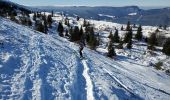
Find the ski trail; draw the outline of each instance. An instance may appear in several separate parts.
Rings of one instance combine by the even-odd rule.
[[[139,95],[133,92],[132,91],[130,88],[125,85],[116,77],[109,71],[104,68],[102,69],[109,74],[118,84],[128,92],[137,99],[139,100],[143,100],[138,96]]]
[[[93,91],[93,85],[90,77],[88,73],[89,69],[88,64],[87,66],[86,60],[82,60],[83,66],[84,66],[83,75],[86,81],[86,88],[87,92],[86,90],[87,94],[87,100],[94,100]]]

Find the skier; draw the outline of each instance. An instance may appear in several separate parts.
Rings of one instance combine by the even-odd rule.
[[[83,58],[83,56],[82,52],[85,45],[85,40],[82,38],[80,41],[79,46],[80,44],[79,51],[80,57]]]

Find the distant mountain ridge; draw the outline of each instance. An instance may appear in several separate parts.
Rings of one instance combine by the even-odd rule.
[[[52,10],[56,12],[62,12],[70,16],[79,15],[80,17],[87,18],[91,19],[90,18],[98,20],[106,20],[115,22],[123,24],[127,23],[127,21],[130,21],[131,23],[138,24],[146,25],[157,26],[161,24],[164,25],[170,25],[170,11],[169,7],[165,8],[154,9],[146,10],[141,9],[137,6],[133,6],[117,7],[98,6],[94,7],[82,6],[57,6],[46,6],[44,7],[35,7],[38,8],[44,11],[50,11]],[[105,16],[99,16],[99,14],[114,16],[116,17],[112,18]],[[136,13],[136,14],[132,16],[131,13]]]

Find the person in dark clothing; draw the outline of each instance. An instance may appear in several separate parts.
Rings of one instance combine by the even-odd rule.
[[[82,52],[85,45],[85,40],[83,39],[81,39],[80,42],[79,46],[80,45],[79,51],[80,57],[84,58],[83,57],[83,56]]]

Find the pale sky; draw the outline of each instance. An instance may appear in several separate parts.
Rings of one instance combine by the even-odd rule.
[[[18,3],[23,5],[32,6],[49,6],[62,5],[66,5],[77,6],[81,5],[82,6],[129,6],[133,5],[142,6],[163,6],[170,7],[170,0],[10,0],[10,1]]]

